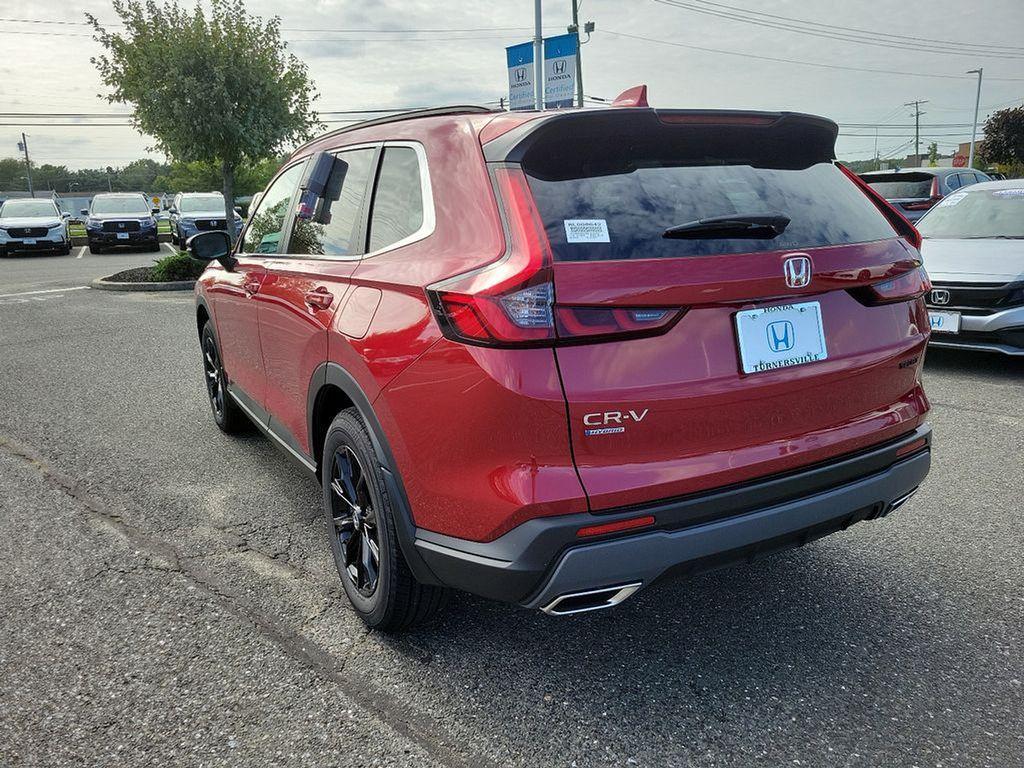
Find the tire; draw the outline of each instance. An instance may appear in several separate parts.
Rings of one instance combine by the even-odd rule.
[[[394,518],[395,512],[383,481],[380,464],[369,435],[355,408],[349,408],[336,416],[329,428],[325,440],[322,471],[323,507],[334,560],[345,591],[356,612],[367,626],[385,632],[397,632],[425,622],[436,614],[447,601],[448,589],[418,582],[411,572],[400,549]],[[375,562],[371,542],[376,545],[377,557]],[[376,578],[368,564],[376,567]]]
[[[93,254],[100,254],[104,253],[104,249],[102,245],[89,243],[88,247],[90,252]]]
[[[149,252],[158,252],[162,249],[158,240],[156,242],[149,244],[146,249]]]
[[[72,249],[70,243],[66,243],[59,251],[60,255],[66,256],[70,255]]]
[[[212,326],[212,321],[206,321],[201,336],[201,348],[203,359],[204,377],[208,395],[215,422],[222,431],[228,434],[235,434],[246,430],[249,424],[246,415],[226,391],[227,380],[221,361],[220,351]]]

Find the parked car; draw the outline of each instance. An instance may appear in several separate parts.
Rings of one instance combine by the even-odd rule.
[[[973,184],[990,180],[986,174],[977,170],[962,168],[939,168],[924,167],[885,171],[866,172],[859,176],[893,205],[910,221],[915,222],[946,195]]]
[[[608,608],[663,577],[690,573],[797,545],[897,509],[915,492],[930,468],[930,433],[920,373],[929,332],[917,231],[851,173],[833,164],[837,125],[823,118],[790,113],[610,109],[509,114],[457,107],[395,116],[336,131],[299,148],[270,182],[233,250],[225,232],[200,233],[189,244],[194,258],[211,262],[196,286],[196,319],[208,392],[216,425],[231,433],[249,419],[320,481],[332,551],[345,591],[366,624],[390,631],[431,616],[451,587],[559,615]]]
[[[180,193],[175,196],[169,210],[172,243],[184,249],[188,238],[201,231],[218,230],[227,231],[224,198],[221,193],[212,193]],[[236,239],[242,227],[242,218],[235,208],[234,233]]]
[[[15,252],[38,253],[42,252],[57,253],[66,255],[70,253],[70,239],[67,227],[67,215],[61,213],[51,199],[15,198],[6,200],[0,207],[0,257]]]
[[[94,253],[101,253],[109,248],[129,246],[133,247],[144,246],[151,251],[159,251],[156,216],[160,209],[151,208],[149,200],[140,193],[102,193],[94,196],[88,209],[82,209],[89,248]]]
[[[1024,179],[979,183],[947,197],[920,220],[918,226],[923,237],[922,254],[933,284],[927,298],[932,331],[931,344],[937,347],[956,347],[1024,356]]]

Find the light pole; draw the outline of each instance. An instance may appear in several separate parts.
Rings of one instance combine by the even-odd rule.
[[[972,168],[974,163],[976,136],[980,101],[980,97],[983,73],[983,68],[967,71],[968,74],[977,74],[978,78],[975,108],[968,162],[967,167]]]
[[[29,153],[26,134],[22,131],[22,140],[19,144],[19,149],[24,151],[26,170],[26,176],[28,189],[30,196],[34,198],[34,194],[31,175],[31,166],[29,157]]]
[[[535,0],[534,4],[535,18],[534,53],[534,71],[535,109],[539,111],[544,109],[544,80],[543,57],[542,14],[542,0]]]

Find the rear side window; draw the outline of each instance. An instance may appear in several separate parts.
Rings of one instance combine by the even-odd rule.
[[[424,223],[424,213],[420,165],[416,151],[409,147],[390,147],[385,147],[374,194],[369,233],[369,252],[380,250],[415,234]]]
[[[548,180],[530,177],[530,184],[557,260],[565,261],[664,258],[810,248],[873,241],[896,237],[894,230],[867,197],[831,163],[821,162],[800,169],[763,167],[740,164],[672,165],[670,160],[635,158],[632,168],[610,169],[602,157],[592,172],[578,174],[575,178]],[[721,216],[782,214],[791,220],[782,233],[771,239],[728,238],[668,239],[662,236],[665,230],[702,219]]]
[[[340,153],[335,160],[332,177],[328,183],[329,188],[340,188],[340,195],[336,201],[324,200],[312,220],[296,218],[289,241],[288,253],[298,255],[319,255],[340,257],[358,254],[363,252],[358,237],[361,227],[361,215],[366,194],[367,184],[371,175],[375,149],[359,149]]]

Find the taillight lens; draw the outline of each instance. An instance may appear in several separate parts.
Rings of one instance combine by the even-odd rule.
[[[495,185],[506,215],[509,238],[505,258],[483,269],[428,287],[428,295],[442,331],[446,337],[466,343],[490,346],[525,347],[597,341],[613,336],[618,338],[663,332],[684,313],[680,308],[615,308],[564,306],[556,304],[552,253],[544,225],[523,172],[516,167],[500,167],[494,170]]]
[[[930,279],[923,267],[919,267],[894,278],[857,289],[854,292],[857,298],[867,305],[878,305],[905,301],[921,297],[931,289]]]
[[[920,249],[921,243],[921,236],[914,225],[908,220],[890,203],[855,173],[845,166],[837,163],[841,171],[854,182],[888,220],[898,234],[908,242],[916,249]]]

